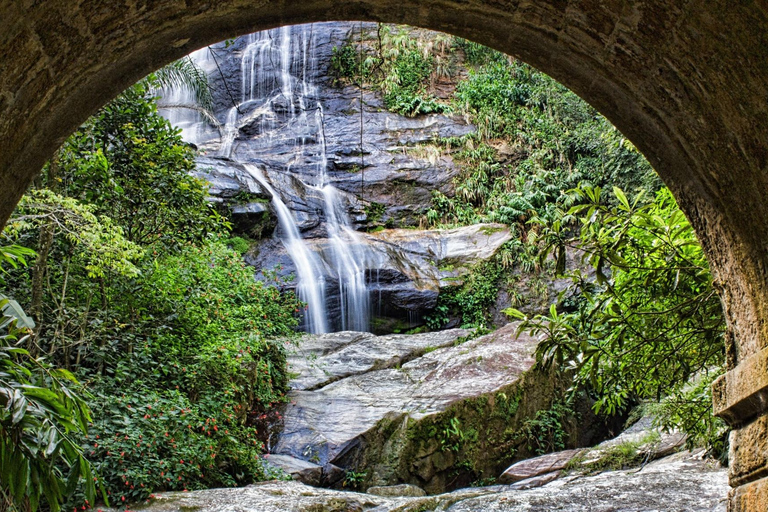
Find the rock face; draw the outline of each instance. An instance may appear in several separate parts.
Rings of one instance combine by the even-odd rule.
[[[421,325],[423,315],[434,308],[442,279],[458,278],[472,263],[489,258],[510,235],[506,228],[493,226],[446,233],[390,230],[363,238],[345,234],[345,244],[356,246],[351,262],[339,254],[338,234],[345,229],[366,230],[417,226],[435,191],[451,195],[457,170],[450,157],[439,149],[441,138],[462,136],[476,129],[462,118],[443,115],[426,115],[410,118],[387,112],[378,92],[366,92],[361,99],[359,89],[337,87],[331,69],[334,48],[343,44],[357,23],[328,23],[282,29],[241,37],[228,46],[222,45],[193,54],[196,61],[210,76],[217,126],[204,122],[195,111],[168,107],[165,114],[182,129],[185,137],[205,154],[198,159],[198,175],[211,182],[210,197],[231,215],[235,232],[260,240],[246,260],[258,269],[278,269],[279,276],[295,275],[302,300],[312,296],[307,287],[311,280],[317,302],[310,305],[312,312],[321,311],[331,330],[368,329],[381,333],[403,330]],[[313,263],[315,278],[297,271],[295,246],[290,255],[271,235],[285,237],[285,231],[274,232],[276,217],[268,203],[273,195],[279,196],[309,249],[323,260]],[[346,319],[362,312],[351,309],[346,294],[363,280],[369,285],[370,315],[353,323]],[[257,166],[269,185],[262,186],[242,164]],[[187,103],[183,98],[170,96],[162,101],[170,104]],[[459,261],[456,272],[439,269],[455,265],[441,260]],[[325,331],[315,322],[313,332]],[[364,30],[374,30],[376,25],[366,24]],[[263,190],[271,186],[276,194]],[[308,258],[301,257],[299,268]]]
[[[267,459],[302,481],[339,486],[339,470],[357,472],[362,486],[382,486],[407,483],[435,493],[497,476],[510,462],[532,455],[521,427],[540,410],[549,408],[560,383],[548,373],[530,371],[537,339],[523,335],[515,339],[516,324],[511,324],[493,333],[461,343],[470,332],[458,329],[415,335],[374,336],[370,334],[346,332],[307,337],[298,353],[289,358],[292,371],[297,373],[283,416],[283,425]],[[594,439],[573,438],[572,444],[588,443]],[[581,423],[587,425],[592,419],[586,416]]]
[[[411,497],[357,493],[314,488],[295,481],[275,481],[234,489],[215,489],[182,493],[164,493],[150,504],[141,509],[147,512],[182,512],[192,510],[200,512],[215,512],[234,509],[245,512],[360,512],[373,509],[378,512],[415,511],[475,512],[506,511],[550,512],[554,510],[573,512],[645,512],[654,511],[677,512],[726,512],[725,497],[728,490],[727,471],[701,459],[700,454],[681,453],[654,462],[639,470],[611,471],[592,476],[560,479],[532,490],[516,490],[509,486],[461,489],[447,494],[425,497]]]
[[[356,87],[336,87],[331,69],[333,49],[343,44],[352,30],[360,30],[356,23],[319,23],[306,30],[273,31],[268,37],[274,39],[290,37],[293,41],[308,45],[304,64],[292,62],[287,70],[279,54],[284,47],[276,48],[274,55],[261,56],[251,43],[258,42],[253,36],[241,37],[228,47],[216,46],[216,63],[204,54],[197,60],[208,71],[214,95],[216,116],[223,125],[232,112],[233,104],[238,104],[236,133],[229,134],[232,151],[222,157],[262,165],[271,177],[277,174],[300,176],[318,176],[320,164],[326,166],[331,185],[369,204],[376,203],[381,207],[374,220],[359,214],[357,220],[363,224],[407,226],[417,225],[421,213],[429,206],[433,189],[451,194],[456,169],[450,157],[437,156],[419,146],[435,144],[438,139],[464,135],[476,129],[462,118],[442,115],[430,115],[408,118],[386,111],[379,94],[368,92],[364,93],[361,117],[360,92]],[[227,137],[223,129],[208,128],[197,134],[195,142],[211,155],[220,154]],[[287,76],[295,89],[307,84],[311,90],[301,91],[302,97],[273,97],[271,108],[263,102],[282,88]],[[317,131],[305,118],[297,122],[294,116],[301,110],[311,120],[320,115],[321,130]],[[278,127],[280,136],[270,138],[268,146],[263,145],[262,135]],[[287,204],[297,198],[292,191],[277,187],[289,197]],[[364,24],[364,30],[375,30],[375,24]],[[361,147],[361,121],[363,125],[363,143]],[[302,156],[297,153],[297,146],[302,146]],[[321,161],[317,156],[322,153],[327,160]]]
[[[462,118],[443,115],[426,115],[410,118],[387,112],[378,93],[364,93],[362,117],[359,90],[353,87],[336,87],[331,70],[333,48],[343,44],[351,31],[360,28],[354,23],[320,23],[308,28],[273,31],[268,38],[290,38],[285,48],[283,40],[273,53],[258,53],[261,41],[253,36],[240,37],[227,47],[218,44],[214,49],[216,60],[207,53],[196,53],[197,63],[207,71],[214,95],[215,114],[221,126],[189,125],[192,121],[179,118],[174,119],[187,130],[183,133],[208,155],[199,163],[204,166],[215,160],[249,162],[263,167],[290,208],[317,217],[322,210],[304,202],[302,190],[284,182],[296,176],[309,184],[326,169],[328,183],[354,198],[347,207],[358,226],[415,226],[431,202],[432,190],[451,194],[457,169],[449,156],[442,156],[433,149],[439,139],[461,136],[476,130]],[[306,51],[289,64],[280,61],[286,52],[295,52],[295,44],[307,45]],[[361,206],[377,205],[375,215],[366,214]],[[373,30],[375,25],[365,23],[364,30]],[[295,90],[289,97],[285,93],[285,87]],[[226,128],[233,117],[235,126]],[[363,142],[361,146],[361,121],[363,125]]]
[[[371,328],[373,332],[386,333],[398,328],[404,330],[421,325],[423,316],[435,307],[439,292],[444,287],[458,285],[473,266],[492,257],[501,246],[512,237],[508,227],[500,224],[479,224],[460,228],[443,230],[421,230],[395,229],[372,233],[360,233],[360,240],[365,246],[366,259],[369,269],[366,273],[366,280],[370,294],[373,316]],[[279,241],[271,240],[261,244],[246,256],[246,261],[257,269],[278,269],[276,274],[284,278],[296,273],[296,268],[285,247]],[[324,260],[330,261],[334,251],[327,239],[317,238],[306,241],[311,250],[323,256]],[[332,288],[336,285],[331,276],[327,276],[328,287]]]

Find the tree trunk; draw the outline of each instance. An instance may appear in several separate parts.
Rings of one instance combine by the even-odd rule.
[[[48,260],[54,239],[55,229],[55,224],[52,219],[40,229],[37,258],[32,270],[32,282],[30,312],[36,323],[34,334],[30,339],[28,348],[33,357],[37,355],[37,338],[43,327],[44,321],[42,304],[44,291],[44,282],[48,269]],[[47,175],[48,188],[54,192],[58,189],[59,169],[59,153],[56,152],[49,163]]]

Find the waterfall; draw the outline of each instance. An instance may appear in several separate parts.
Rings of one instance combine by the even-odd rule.
[[[370,298],[365,276],[367,255],[366,246],[352,226],[336,188],[328,184],[327,167],[327,153],[324,129],[324,112],[322,105],[318,102],[316,113],[320,130],[321,154],[319,174],[320,178],[320,190],[322,195],[329,240],[331,244],[336,273],[339,280],[341,321],[344,330],[368,331],[370,322]]]
[[[325,287],[325,282],[319,257],[308,248],[301,236],[295,221],[290,211],[283,201],[278,193],[269,183],[257,167],[246,163],[244,167],[252,177],[258,181],[272,196],[272,202],[276,211],[281,232],[281,239],[296,267],[298,281],[296,290],[299,299],[307,303],[308,308],[305,317],[308,331],[312,333],[328,333],[327,310]]]
[[[237,135],[238,131],[237,121],[238,113],[238,106],[234,106],[229,109],[226,120],[221,129],[221,143],[218,155],[228,158],[230,157],[232,150],[232,146]]]
[[[345,206],[345,197],[330,183],[325,141],[323,107],[317,95],[318,87],[313,83],[317,68],[312,25],[278,28],[246,36],[236,49],[228,49],[225,58],[219,48],[220,59],[239,59],[240,83],[239,103],[217,113],[219,119],[224,118],[216,136],[207,131],[208,139],[202,145],[218,157],[242,163],[248,173],[272,195],[272,205],[278,217],[279,227],[276,233],[296,267],[298,297],[308,305],[304,325],[308,332],[321,333],[336,330],[369,331],[370,305],[366,274],[370,257],[360,236],[354,229]],[[324,224],[327,237],[308,244],[302,238],[296,213],[289,206],[295,207],[295,201],[284,200],[286,193],[274,178],[276,172],[290,174],[292,187],[315,198],[317,213]],[[193,123],[185,118],[177,121],[184,129],[184,137],[195,137],[192,142],[201,142]],[[278,165],[263,164],[273,158],[278,145],[281,153]],[[237,84],[237,77],[223,77],[231,83]],[[245,127],[247,135],[237,138]],[[208,53],[198,52],[197,60]]]
[[[365,277],[365,246],[361,243],[357,234],[353,229],[338,197],[337,190],[330,185],[324,185],[321,190],[324,200],[325,210],[328,227],[328,233],[333,255],[332,259],[339,282],[340,294],[340,306],[342,330],[368,331],[369,327],[369,294]]]

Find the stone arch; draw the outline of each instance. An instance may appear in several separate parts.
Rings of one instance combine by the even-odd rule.
[[[768,455],[768,231],[768,127],[768,3],[762,0],[752,2],[655,0],[631,3],[624,0],[267,0],[78,0],[3,0],[0,7],[0,224],[4,224],[18,199],[53,151],[87,116],[143,75],[197,48],[236,35],[288,24],[335,20],[360,20],[405,23],[455,34],[512,54],[560,80],[602,112],[645,154],[675,194],[703,243],[723,298],[728,325],[728,375],[714,386],[717,412],[739,428],[733,435],[731,482],[736,488],[731,499],[731,510],[766,510],[768,505]]]

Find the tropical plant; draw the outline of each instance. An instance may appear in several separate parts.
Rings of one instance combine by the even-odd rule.
[[[91,419],[89,408],[77,391],[79,384],[71,372],[55,368],[42,359],[34,359],[26,350],[19,348],[34,328],[34,321],[25,314],[17,302],[0,294],[0,429],[0,505],[4,510],[34,512],[42,505],[57,512],[66,498],[75,491],[76,486],[82,485],[88,504],[95,504],[97,484],[89,463],[73,436],[77,433],[85,434]],[[5,260],[15,263],[30,255],[28,250],[17,247],[2,247],[0,252]]]
[[[711,416],[711,398],[697,386],[691,393],[685,384],[693,378],[709,383],[721,370],[724,360],[724,318],[705,257],[690,225],[667,189],[661,190],[653,200],[640,194],[631,202],[619,188],[614,188],[614,198],[606,202],[599,188],[585,187],[572,192],[578,204],[567,213],[578,217],[581,227],[576,237],[568,238],[561,222],[542,221],[541,239],[546,254],[554,254],[560,271],[564,272],[564,254],[567,249],[580,251],[593,270],[595,276],[577,268],[566,272],[572,281],[559,307],[552,306],[548,314],[529,318],[512,308],[509,313],[524,320],[519,329],[546,335],[537,349],[537,362],[545,366],[553,364],[574,372],[577,383],[596,394],[595,409],[613,415],[642,400],[664,401],[662,423],[691,432],[694,439],[722,445],[723,430]],[[695,396],[697,405],[684,410]],[[697,426],[702,418],[706,427]]]

